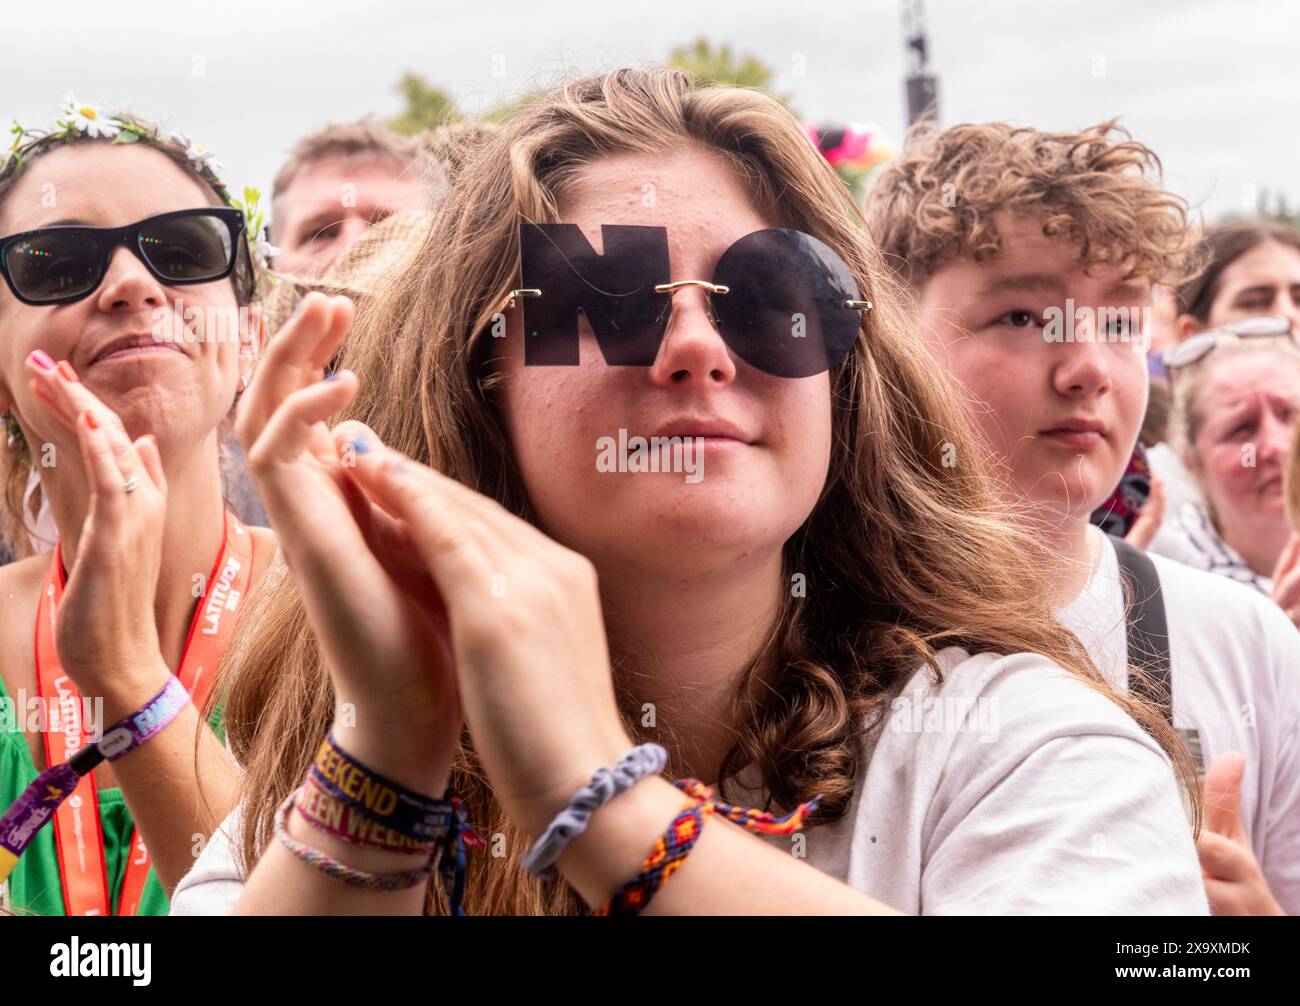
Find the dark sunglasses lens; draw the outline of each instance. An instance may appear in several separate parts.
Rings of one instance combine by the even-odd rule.
[[[654,363],[669,314],[669,297],[654,292],[655,285],[669,282],[668,238],[664,227],[602,226],[602,254],[597,255],[577,224],[525,224],[520,227],[521,287],[540,290],[541,295],[524,297],[525,365],[579,365],[579,310],[585,316],[608,365],[649,366]]]
[[[165,218],[148,222],[142,226],[139,236],[140,249],[150,264],[160,275],[177,282],[199,282],[224,276],[232,266],[234,251],[229,225],[217,215],[193,215]]]
[[[102,278],[103,256],[98,245],[88,233],[70,230],[63,232],[52,232],[12,243],[5,249],[5,265],[15,289],[27,300],[40,303],[55,303],[75,299],[93,290]]]
[[[731,246],[718,262],[712,281],[730,288],[728,293],[713,296],[713,307],[720,331],[730,348],[750,365],[775,376],[801,378],[828,371],[843,359],[858,337],[863,311],[846,307],[844,302],[860,300],[858,287],[846,264],[828,245],[805,233],[787,229],[769,229],[751,233]]]

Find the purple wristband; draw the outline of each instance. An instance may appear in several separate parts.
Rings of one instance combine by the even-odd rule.
[[[115,760],[134,750],[157,734],[181,713],[189,703],[190,695],[177,677],[172,676],[159,692],[139,710],[116,723],[94,745],[108,761]]]
[[[164,687],[139,710],[115,724],[98,740],[83,748],[67,762],[47,768],[22,793],[0,818],[0,881],[6,879],[26,847],[76,787],[79,781],[101,761],[118,759],[148,741],[176,718],[189,702],[189,694],[177,678],[173,675]]]
[[[58,807],[75,788],[81,775],[67,762],[45,770],[20,795],[0,819],[0,881],[4,880],[32,839],[53,816]]]

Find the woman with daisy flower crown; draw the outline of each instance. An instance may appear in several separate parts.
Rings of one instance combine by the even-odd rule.
[[[20,560],[0,568],[0,876],[0,908],[35,914],[166,914],[170,892],[201,850],[203,838],[230,809],[238,774],[224,746],[219,711],[206,724],[198,711],[211,691],[218,660],[249,592],[272,562],[276,541],[269,530],[243,527],[223,502],[219,428],[248,382],[263,333],[255,297],[262,268],[248,241],[261,231],[253,191],[232,200],[210,151],[131,115],[110,113],[69,96],[53,128],[34,132],[14,124],[14,145],[0,167],[0,404],[9,434],[0,455],[0,479],[7,499],[5,542]],[[30,555],[29,524],[44,499],[60,536],[53,553]],[[36,493],[23,492],[33,471],[40,480]]]

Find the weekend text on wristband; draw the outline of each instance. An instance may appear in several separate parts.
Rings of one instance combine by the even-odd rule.
[[[309,774],[306,780],[296,793],[295,805],[300,815],[315,828],[351,844],[401,853],[432,855],[438,847],[435,841],[413,839],[389,828],[330,793],[313,775]]]
[[[337,745],[331,729],[321,746],[311,769],[311,778],[332,796],[392,831],[418,842],[436,842],[445,838],[451,829],[455,811],[450,801],[433,799],[418,793],[368,768]]]

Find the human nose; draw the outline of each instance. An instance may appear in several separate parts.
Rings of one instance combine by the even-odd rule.
[[[652,381],[662,385],[679,384],[685,381],[707,381],[725,385],[736,379],[736,367],[729,350],[714,323],[708,299],[710,295],[725,296],[725,288],[719,288],[703,281],[680,281],[656,289],[672,300],[665,309],[670,311],[668,326],[650,375]]]
[[[338,243],[343,250],[347,249],[350,245],[362,236],[370,228],[370,223],[361,217],[353,216],[345,219],[340,226],[338,234]]]
[[[1289,451],[1296,424],[1293,418],[1285,420],[1270,412],[1266,414],[1261,421],[1256,440],[1256,454],[1258,460],[1281,460]]]
[[[166,303],[166,294],[159,282],[136,255],[128,247],[119,247],[114,252],[100,287],[97,303],[99,310],[107,312],[117,310],[135,311],[145,307],[156,308]]]
[[[1058,355],[1053,371],[1053,384],[1058,393],[1068,396],[1088,396],[1105,390],[1110,386],[1111,372],[1108,347],[1100,343],[1096,337],[1095,328],[1089,320],[1083,319],[1075,327],[1075,341],[1052,346]]]

